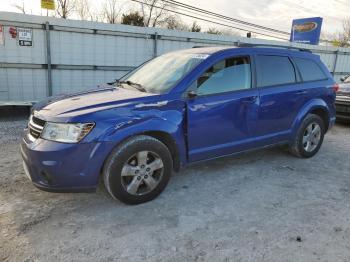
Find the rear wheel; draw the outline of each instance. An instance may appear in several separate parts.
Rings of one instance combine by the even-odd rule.
[[[314,156],[319,150],[322,144],[325,132],[325,128],[323,120],[317,115],[313,114],[310,114],[306,116],[298,130],[295,139],[290,147],[291,153],[298,157],[303,158],[308,158]]]
[[[112,197],[118,199],[127,204],[137,204],[149,201],[155,198],[163,191],[169,180],[172,170],[172,157],[167,147],[160,141],[152,137],[143,135],[129,139],[116,148],[111,154],[107,160],[104,167],[103,174],[105,187]]]

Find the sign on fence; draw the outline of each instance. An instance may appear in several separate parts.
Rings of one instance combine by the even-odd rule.
[[[4,28],[1,24],[0,27],[0,45],[4,45],[5,41],[4,36]]]
[[[44,9],[55,10],[55,1],[53,0],[41,0],[41,8]]]
[[[322,21],[324,20],[320,17],[314,17],[312,18],[294,19],[292,24],[292,28],[290,37],[290,41],[293,42],[318,45],[321,31]]]
[[[33,46],[33,41],[32,36],[33,38],[33,33],[32,29],[28,28],[17,28],[18,40],[19,45],[22,46]]]

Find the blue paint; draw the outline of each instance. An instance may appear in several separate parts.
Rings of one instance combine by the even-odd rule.
[[[335,110],[334,106],[335,94],[332,88],[334,81],[331,75],[317,56],[310,53],[282,49],[260,48],[197,48],[183,51],[192,54],[205,54],[204,59],[164,94],[153,94],[108,86],[104,88],[68,96],[61,96],[40,103],[33,107],[37,117],[45,121],[73,123],[95,122],[95,127],[83,140],[75,144],[59,143],[38,138],[34,142],[29,139],[28,131],[25,132],[21,145],[21,152],[34,184],[44,189],[55,190],[65,189],[74,190],[96,189],[103,165],[112,150],[128,137],[152,131],[162,132],[170,135],[175,142],[181,166],[192,163],[269,145],[292,142],[303,118],[310,112],[317,109],[324,110],[327,114],[329,126],[333,125],[335,118]],[[223,59],[238,56],[248,56],[251,62],[252,84],[251,89],[188,98],[187,93],[193,83],[212,65]],[[295,57],[310,59],[319,65],[326,77],[320,81],[303,82],[296,67],[296,83],[259,88],[257,85],[255,60],[260,54],[267,55],[284,56],[291,60]],[[52,180],[48,182],[43,173],[49,174]]]
[[[313,18],[294,19],[292,23],[291,35],[290,36],[290,41],[293,42],[309,44],[317,45],[319,42],[323,18],[319,17],[311,17]]]

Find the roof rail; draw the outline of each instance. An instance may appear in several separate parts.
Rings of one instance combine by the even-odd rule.
[[[297,50],[299,51],[312,53],[311,50],[303,48],[296,47],[290,46],[279,45],[269,44],[256,44],[250,43],[234,42],[234,45],[238,47],[264,47],[269,48],[267,47],[276,48],[282,48],[286,49]]]
[[[254,47],[279,48],[286,49],[295,50],[299,51],[312,53],[312,51],[308,49],[291,46],[278,45],[270,44],[258,44],[248,43],[244,43],[237,41],[239,42],[232,42],[233,46],[238,47]],[[194,46],[191,48],[197,48],[210,47],[214,47],[212,46],[202,46],[196,45],[198,46]]]

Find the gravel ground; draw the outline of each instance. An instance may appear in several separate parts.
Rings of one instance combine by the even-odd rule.
[[[0,261],[269,261],[328,261],[333,262],[350,260],[350,126],[337,124],[327,135],[321,151],[312,159],[303,160],[295,158],[279,148],[258,151],[215,160],[189,167],[174,175],[165,191],[154,201],[139,206],[128,206],[112,200],[101,186],[96,194],[59,194],[43,192],[33,187],[23,173],[19,151],[20,133],[26,122],[23,118],[12,120],[1,120],[0,128]]]

